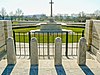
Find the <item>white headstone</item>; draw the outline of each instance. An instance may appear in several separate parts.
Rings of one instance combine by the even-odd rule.
[[[30,58],[31,60],[30,61],[31,65],[38,65],[38,51],[37,40],[34,36],[32,39],[31,37],[31,53]]]
[[[80,65],[85,65],[86,61],[86,52],[87,48],[86,43],[86,39],[83,37],[81,37],[79,43],[79,47],[78,51],[77,55],[78,53],[77,59],[77,63]]]
[[[62,42],[60,37],[57,37],[55,40],[55,57],[54,61],[55,59],[54,64],[57,65],[62,65]]]
[[[7,40],[7,63],[10,64],[15,64],[16,63],[16,59],[15,50],[14,41],[12,37],[9,37]]]

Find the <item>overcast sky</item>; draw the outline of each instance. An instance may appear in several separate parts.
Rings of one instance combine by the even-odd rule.
[[[8,14],[9,12],[13,11],[15,14],[16,9],[19,8],[23,11],[25,15],[41,14],[45,14],[49,15],[50,13],[50,3],[49,5],[50,0],[0,0],[0,11],[3,6],[6,10]],[[84,11],[86,13],[92,13],[96,10],[100,10],[100,0],[53,0],[54,4],[53,5],[53,14],[58,14],[56,13],[65,14],[69,14],[76,13],[76,14],[82,11]]]

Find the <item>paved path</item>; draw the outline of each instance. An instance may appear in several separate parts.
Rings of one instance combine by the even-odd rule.
[[[19,55],[29,55],[29,44],[27,43],[16,43],[16,54]],[[48,53],[47,43],[43,43],[45,44],[41,43],[39,44],[38,45],[38,53],[39,51],[38,55],[46,56],[44,55],[46,55],[47,57]],[[69,43],[68,46],[68,55],[77,55],[78,44],[76,43],[71,44],[73,43]],[[54,55],[55,49],[55,44],[51,43],[49,45],[49,55]],[[65,55],[66,49],[66,45],[64,42],[62,45],[62,55]]]
[[[96,60],[88,59],[87,60],[86,66],[78,66],[77,61],[76,59],[69,59],[63,58],[63,62],[62,66],[54,66],[54,60],[45,60],[47,59],[43,60],[39,60],[39,65],[37,66],[30,66],[30,60],[28,59],[17,59],[17,63],[14,67],[14,65],[7,66],[7,64],[6,59],[1,60],[0,63],[0,75],[2,74],[5,75],[11,75],[9,74],[14,75],[100,75],[100,62],[99,64]]]

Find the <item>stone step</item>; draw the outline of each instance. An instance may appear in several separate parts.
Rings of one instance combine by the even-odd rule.
[[[5,74],[3,75],[8,75],[6,74],[11,75],[9,74],[14,75],[87,75],[85,74],[90,75],[100,75],[100,62],[99,64],[96,60],[88,59],[87,58],[87,62],[85,66],[80,66],[77,64],[77,60],[75,59],[68,59],[66,58],[62,60],[62,66],[54,66],[54,60],[46,60],[48,59],[44,60],[39,60],[39,64],[38,66],[36,65],[30,66],[30,60],[28,59],[17,59],[17,63],[14,65],[7,65],[7,60],[5,59],[1,60],[0,63],[0,75]]]

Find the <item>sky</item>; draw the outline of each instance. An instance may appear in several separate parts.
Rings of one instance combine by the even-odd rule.
[[[49,2],[52,0],[0,0],[0,11],[2,7],[5,8],[8,14],[12,11],[15,13],[15,12],[19,7],[24,13],[24,15],[28,15],[39,14],[43,14],[50,15],[50,6]],[[78,14],[79,12],[84,11],[86,13],[92,13],[96,10],[100,10],[100,0],[53,0],[54,4],[53,5],[53,14],[69,14],[69,15],[73,13]]]

